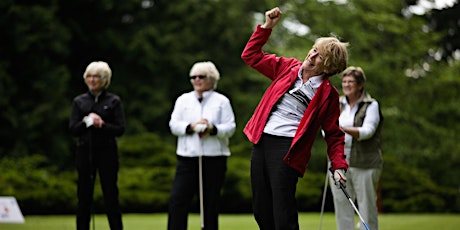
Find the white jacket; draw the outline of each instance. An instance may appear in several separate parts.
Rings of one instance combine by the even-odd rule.
[[[172,134],[178,136],[177,143],[177,155],[188,157],[197,157],[201,155],[206,156],[230,156],[229,143],[229,139],[234,133],[236,126],[234,114],[229,99],[220,93],[211,90],[203,93],[203,99],[201,103],[198,100],[198,94],[194,91],[182,94],[176,101],[169,124]],[[186,129],[188,125],[201,119],[205,118],[217,128],[217,135],[207,135],[201,138],[198,135],[198,133],[187,134]]]

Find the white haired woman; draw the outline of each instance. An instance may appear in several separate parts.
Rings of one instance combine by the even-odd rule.
[[[230,155],[229,144],[229,139],[234,133],[236,125],[233,110],[229,98],[215,91],[220,75],[214,64],[209,61],[195,63],[190,70],[189,78],[194,90],[181,95],[176,100],[169,124],[172,134],[178,137],[177,144],[177,163],[175,177],[172,185],[169,205],[168,224],[168,230],[187,230],[187,222],[190,204],[202,185],[202,201],[204,212],[202,216],[202,224],[208,230],[218,230],[218,217],[220,192],[223,185],[226,171],[227,159]],[[200,157],[202,162],[202,184],[200,184]]]
[[[119,193],[117,185],[117,177],[119,166],[118,150],[117,145],[116,138],[122,135],[125,130],[125,118],[122,103],[120,97],[107,91],[107,89],[110,83],[112,74],[110,67],[106,62],[98,61],[89,64],[84,72],[83,77],[88,89],[86,93],[81,94],[74,98],[70,117],[69,128],[72,135],[78,137],[76,152],[76,165],[78,173],[78,182],[77,187],[78,203],[76,220],[77,230],[90,230],[90,218],[93,199],[93,195],[96,172],[99,176],[104,198],[109,224],[111,230],[119,230],[123,229],[122,216],[119,204]]]

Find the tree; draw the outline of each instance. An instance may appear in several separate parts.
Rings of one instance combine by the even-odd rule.
[[[2,147],[0,151],[0,156],[10,156],[21,157],[31,154],[44,154],[54,159],[62,160],[64,155],[68,148],[68,143],[60,137],[66,134],[62,128],[68,112],[66,107],[68,103],[63,96],[66,90],[70,74],[64,61],[69,54],[67,47],[70,36],[68,29],[55,17],[58,8],[35,4],[31,4],[26,1],[22,4],[10,4],[6,1],[1,3],[1,8],[3,12],[0,27],[4,31],[0,43],[0,68],[2,88],[2,102],[0,139],[2,140]]]
[[[437,41],[439,48],[430,53],[430,58],[436,60],[436,61],[445,60],[449,61],[453,59],[459,59],[457,52],[459,51],[460,47],[460,26],[458,22],[458,16],[460,12],[460,6],[456,0],[452,6],[447,5],[440,8],[435,7],[426,9],[423,13],[426,18],[427,26],[432,30],[444,34],[442,38]],[[408,8],[412,6],[417,5],[418,2],[411,0],[406,1]],[[435,0],[426,0],[433,4],[435,6]]]

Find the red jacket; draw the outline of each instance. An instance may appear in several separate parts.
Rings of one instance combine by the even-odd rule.
[[[312,99],[305,112],[293,139],[289,150],[283,160],[291,167],[298,171],[302,177],[305,172],[311,156],[311,149],[320,127],[324,130],[324,138],[327,144],[327,152],[328,156],[331,161],[333,170],[340,168],[348,169],[348,165],[345,159],[344,150],[344,134],[340,129],[338,125],[338,119],[340,114],[339,99],[339,94],[336,88],[325,78]],[[302,62],[294,58],[279,57],[273,54],[266,53],[262,51],[263,45],[267,42],[272,30],[261,28],[259,24],[254,32],[248,42],[241,56],[247,65],[255,69],[273,81],[262,97],[253,115],[244,128],[244,132],[250,141],[255,144],[259,142],[268,118],[272,109],[275,104],[294,83],[297,78],[300,67]]]

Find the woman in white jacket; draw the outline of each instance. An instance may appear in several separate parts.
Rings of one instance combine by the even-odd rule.
[[[190,81],[193,86],[194,90],[177,97],[169,124],[172,134],[178,137],[177,144],[177,163],[175,177],[171,189],[168,219],[168,230],[186,230],[190,205],[195,195],[202,191],[200,197],[204,198],[200,202],[202,210],[202,223],[209,230],[218,229],[218,217],[220,192],[224,181],[228,156],[230,156],[229,139],[234,133],[236,125],[233,110],[229,98],[215,91],[220,75],[214,64],[209,61],[195,63],[190,71]],[[200,178],[199,165],[201,159],[202,178]]]

